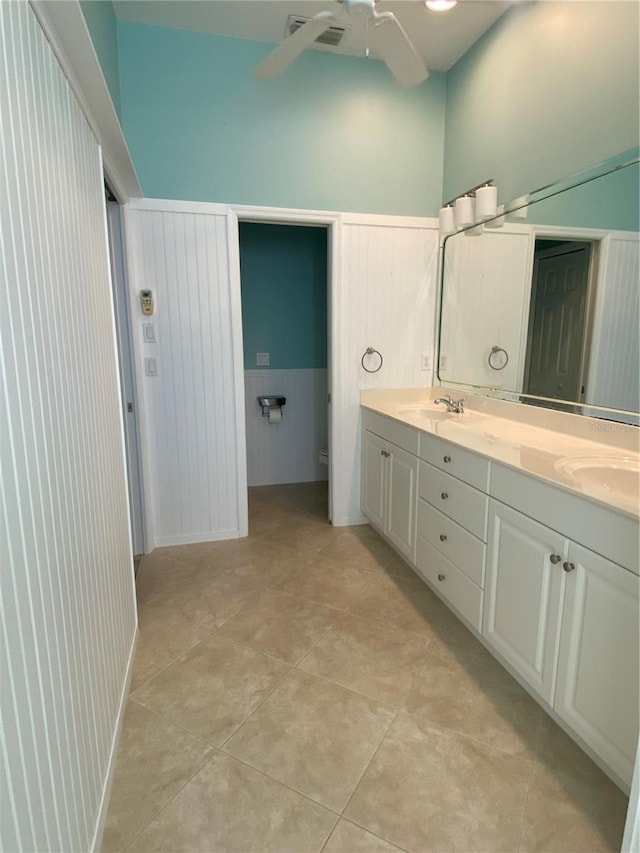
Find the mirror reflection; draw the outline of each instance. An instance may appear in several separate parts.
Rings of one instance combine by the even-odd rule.
[[[640,232],[638,152],[631,152],[597,169],[531,195],[528,204],[506,215],[448,237],[444,246],[440,334],[439,377],[443,384],[527,395],[542,405],[576,404],[572,410],[582,412],[590,406],[633,412],[640,412],[639,283]]]

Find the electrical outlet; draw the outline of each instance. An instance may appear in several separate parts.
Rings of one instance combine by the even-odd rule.
[[[256,366],[270,366],[270,353],[256,353]]]
[[[432,365],[431,355],[423,353],[421,359],[421,368],[423,371],[427,371],[431,370],[431,363]]]

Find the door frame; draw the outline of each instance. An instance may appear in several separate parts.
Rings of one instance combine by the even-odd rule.
[[[335,478],[333,474],[335,463],[332,438],[336,431],[337,413],[340,409],[335,377],[340,375],[340,355],[338,345],[340,325],[339,307],[341,303],[339,290],[340,274],[342,216],[338,213],[311,210],[238,205],[229,205],[227,209],[227,228],[233,348],[233,362],[235,382],[235,414],[238,439],[237,456],[237,468],[240,491],[244,492],[244,501],[239,497],[240,536],[248,535],[246,436],[244,371],[239,234],[239,222],[323,227],[327,227],[327,316],[328,354],[327,377],[328,403],[329,521],[333,517]]]

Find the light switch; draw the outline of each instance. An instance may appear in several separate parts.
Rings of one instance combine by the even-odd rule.
[[[145,358],[145,372],[147,376],[152,377],[158,377],[158,364],[156,358]]]
[[[155,343],[156,339],[155,334],[155,327],[153,323],[145,322],[143,325],[143,338],[146,343]]]
[[[270,353],[256,353],[256,366],[270,366]]]

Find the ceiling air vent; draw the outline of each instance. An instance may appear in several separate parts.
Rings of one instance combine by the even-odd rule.
[[[346,27],[332,25],[317,38],[315,40],[316,43],[337,47],[341,42],[348,28]],[[292,34],[310,20],[310,18],[301,16],[290,15],[287,22],[284,35],[287,37]]]

